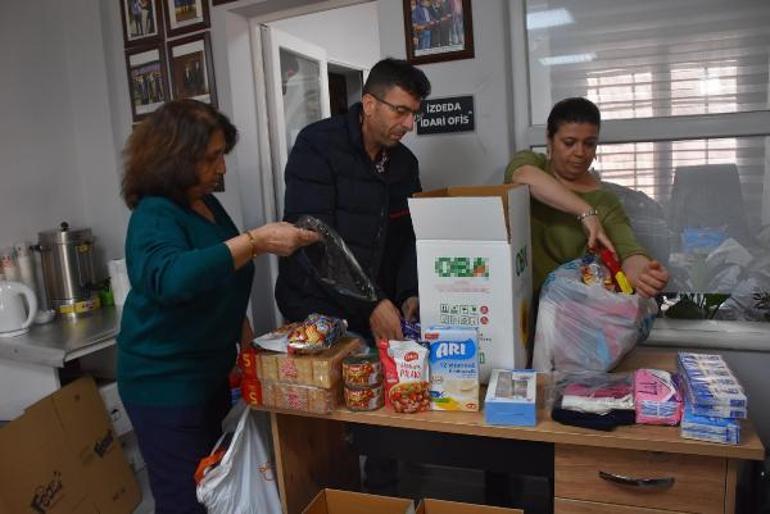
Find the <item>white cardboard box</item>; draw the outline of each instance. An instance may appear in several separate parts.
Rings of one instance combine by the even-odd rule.
[[[99,391],[102,397],[109,416],[112,422],[116,435],[119,437],[132,431],[133,428],[127,413],[118,393],[117,382],[110,382],[99,387]]]
[[[526,344],[530,321],[530,305],[532,293],[529,201],[529,189],[525,186],[499,186],[455,187],[423,193],[408,201],[416,236],[421,323],[424,328],[436,324],[478,328],[479,336],[480,382],[487,383],[492,368],[525,368],[527,363]]]

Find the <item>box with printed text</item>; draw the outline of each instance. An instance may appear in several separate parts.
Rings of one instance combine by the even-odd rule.
[[[478,329],[480,382],[487,383],[492,368],[525,368],[527,363],[526,345],[530,322],[532,287],[530,234],[529,191],[526,186],[499,186],[455,187],[421,193],[408,201],[416,237],[421,322],[424,327],[436,324]]]

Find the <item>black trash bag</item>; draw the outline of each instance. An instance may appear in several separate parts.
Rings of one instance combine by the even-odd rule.
[[[341,237],[332,228],[322,221],[312,216],[302,215],[295,224],[297,227],[314,231],[321,235],[320,241],[299,250],[301,256],[318,280],[332,288],[339,294],[362,301],[373,302],[378,298],[375,287]]]

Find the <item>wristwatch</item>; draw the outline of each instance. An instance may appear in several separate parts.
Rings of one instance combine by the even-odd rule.
[[[577,220],[582,222],[582,220],[588,217],[593,216],[598,216],[598,211],[594,208],[589,208],[588,210],[576,216]]]

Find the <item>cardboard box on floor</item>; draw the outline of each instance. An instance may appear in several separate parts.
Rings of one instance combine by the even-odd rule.
[[[429,499],[425,499],[420,502],[415,514],[524,514],[524,510],[516,509],[463,503],[457,502]]]
[[[454,187],[421,193],[408,201],[416,238],[421,325],[425,328],[437,324],[477,328],[479,333],[480,359],[480,382],[487,383],[492,368],[525,368],[527,363],[526,344],[530,320],[530,304],[532,295],[529,190],[526,186],[498,186]]]
[[[307,507],[303,510],[303,514],[415,514],[413,501],[408,499],[373,495],[363,493],[330,489],[326,488],[320,491]]]
[[[27,408],[24,414],[0,430],[0,512],[44,514],[66,514],[131,513],[140,501],[140,491],[114,432],[103,401],[93,380],[89,376],[79,379]]]

